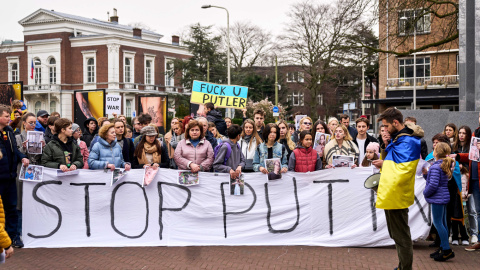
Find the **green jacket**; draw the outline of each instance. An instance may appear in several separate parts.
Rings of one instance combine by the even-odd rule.
[[[62,165],[67,165],[65,154],[60,144],[57,140],[53,139],[45,146],[41,161],[41,165],[45,167],[53,168],[58,169]],[[79,146],[72,141],[73,147],[71,164],[75,165],[79,169],[83,168],[84,164],[82,155]]]

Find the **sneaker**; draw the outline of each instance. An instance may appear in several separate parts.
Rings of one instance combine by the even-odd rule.
[[[454,252],[450,249],[448,250],[443,250],[438,254],[434,258],[435,261],[445,261],[449,259],[454,258],[455,256]]]
[[[459,245],[459,241],[458,240],[454,240],[450,243],[453,245]]]
[[[466,248],[464,249],[467,251],[473,251],[480,250],[480,242],[478,242],[474,244],[473,245]]]
[[[468,246],[469,245],[469,241],[467,240],[462,240],[461,244],[465,246]]]
[[[23,241],[19,238],[21,237],[16,237],[12,244],[13,247],[16,248],[23,248],[24,246]]]
[[[470,242],[472,245],[476,243],[477,241],[478,243],[478,239],[477,235],[472,235],[471,238]]]
[[[430,258],[433,258],[439,254],[441,250],[441,248],[438,249],[433,253],[430,254]]]

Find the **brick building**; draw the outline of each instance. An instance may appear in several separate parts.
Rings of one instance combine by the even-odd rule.
[[[393,105],[400,109],[410,109],[413,104],[413,94],[414,84],[416,88],[416,97],[417,109],[447,109],[458,112],[459,106],[459,88],[458,63],[459,47],[458,38],[448,43],[427,49],[416,53],[416,65],[413,55],[401,56],[391,54],[379,53],[379,99],[369,100],[365,103],[379,103],[380,111]],[[438,41],[447,27],[451,27],[446,20],[436,17],[423,8],[411,9],[396,9],[392,8],[381,8],[379,14],[379,38],[381,50],[407,51],[414,48],[414,41],[416,38],[416,48]],[[439,11],[441,14],[453,11],[448,9],[448,4]],[[388,7],[388,0],[380,1],[380,7]],[[414,80],[414,67],[416,71],[416,77]],[[392,1],[391,6],[395,4]]]
[[[172,59],[187,59],[190,55],[187,48],[179,45],[179,38],[172,35],[172,43],[164,43],[159,40],[164,36],[158,33],[120,24],[115,10],[109,21],[91,19],[50,10],[40,9],[19,21],[24,29],[24,41],[3,41],[0,53],[0,81],[24,81],[24,99],[30,111],[36,112],[41,109],[60,112],[62,117],[73,118],[73,90],[106,89],[106,93],[122,95],[122,113],[129,115],[136,109],[136,94],[184,92],[180,79],[181,74],[174,74]]]

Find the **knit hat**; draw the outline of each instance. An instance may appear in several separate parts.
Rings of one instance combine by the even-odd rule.
[[[77,124],[75,123],[73,123],[72,126],[73,133],[74,132],[78,129],[81,127]]]
[[[379,158],[380,156],[379,151],[380,147],[379,143],[375,142],[370,142],[367,146],[366,150],[370,150],[374,151],[377,155]]]
[[[151,136],[156,136],[158,134],[155,128],[156,127],[150,126],[146,126],[142,128],[140,132],[142,134],[140,135]]]

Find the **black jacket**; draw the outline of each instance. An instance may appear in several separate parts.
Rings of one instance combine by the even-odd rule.
[[[354,128],[350,126],[348,126],[347,129],[352,138],[356,138],[358,134],[358,131]]]
[[[217,145],[217,140],[210,131],[207,130],[206,134],[205,135],[205,139],[210,142],[211,145],[214,150]]]
[[[44,135],[45,143],[47,144],[53,139],[54,135],[51,131],[49,127],[47,127],[45,132]]]
[[[364,146],[364,153],[366,153],[366,149],[367,147],[370,142],[377,142],[378,144],[378,140],[376,139],[372,136],[370,136],[367,132],[367,136]],[[357,145],[358,148],[358,141],[357,143],[356,138],[358,134],[353,138],[353,142]],[[359,161],[359,165],[360,164],[364,161]]]
[[[7,180],[16,178],[17,174],[17,165],[23,158],[27,157],[19,151],[16,142],[15,136],[13,130],[10,126],[6,126],[4,129],[8,138],[7,140],[4,140],[4,136],[0,132],[0,149],[4,157],[0,161],[0,182],[3,182]]]
[[[127,162],[132,163],[134,159],[134,151],[135,149],[134,144],[131,139],[123,138],[123,145],[122,152],[124,161]]]
[[[206,114],[206,116],[207,120],[214,123],[219,133],[225,136],[227,136],[227,128],[226,123],[223,118],[221,112],[215,109],[214,109],[210,111]]]
[[[90,147],[91,142],[95,136],[98,132],[99,129],[97,120],[93,117],[89,117],[91,118],[87,118],[84,122],[84,125],[85,129],[82,136],[82,140],[86,143],[87,147],[91,148]],[[93,133],[90,133],[88,126],[88,124],[92,121],[94,121],[97,125],[97,126]]]
[[[424,158],[424,161],[427,156],[428,156],[429,152],[428,151],[428,147],[426,142],[422,137],[421,140],[421,156],[423,160]]]

